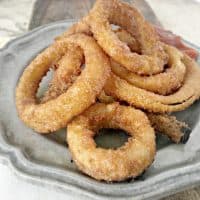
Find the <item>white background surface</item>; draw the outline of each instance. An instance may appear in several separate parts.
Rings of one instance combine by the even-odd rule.
[[[0,199],[5,200],[56,200],[63,200],[74,199],[71,195],[69,196],[62,192],[55,192],[54,189],[46,188],[36,185],[34,185],[30,183],[28,183],[16,176],[14,174],[9,167],[1,164],[0,165]]]
[[[186,39],[200,46],[200,4],[196,4],[194,0],[147,0],[150,4],[156,13],[161,22],[167,29],[171,29],[176,33],[182,36]],[[51,188],[34,185],[16,177],[13,173],[7,166],[0,164],[0,199],[9,200],[17,200],[15,199],[24,200],[45,200],[43,199],[52,200],[57,200],[80,199],[63,192],[58,192]],[[0,47],[4,44],[9,40],[27,31],[28,24],[31,14],[34,0],[0,0]]]

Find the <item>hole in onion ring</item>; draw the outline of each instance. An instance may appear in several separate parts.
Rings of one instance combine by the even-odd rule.
[[[119,31],[117,30],[121,29],[121,26],[114,24],[110,24],[112,30],[115,31]]]
[[[143,55],[142,54],[141,48],[139,43],[132,34],[125,30],[121,27],[117,25],[113,24],[110,25],[113,32],[115,32],[116,36],[118,37],[118,39],[127,45],[127,49],[131,52],[136,53],[139,55]]]
[[[97,147],[99,147],[107,149],[116,149],[122,146],[128,141],[129,135],[124,131],[120,129],[110,129],[102,128],[104,129],[100,129],[94,139],[97,145]]]
[[[157,150],[159,150],[165,148],[170,145],[172,144],[172,142],[166,135],[162,134],[156,134],[156,140]]]
[[[46,75],[46,76],[43,77],[41,82],[40,83],[36,96],[39,102],[44,102],[43,99],[45,95],[45,92],[48,91],[49,87],[50,84],[54,74],[57,68],[53,68],[54,67],[50,68],[50,69]],[[76,80],[80,75],[82,71],[85,67],[85,62],[82,62],[84,63],[80,66],[80,70],[75,74],[71,75],[70,80],[70,82],[66,84],[63,88],[62,93],[60,90],[60,94],[56,94],[55,97],[58,96],[67,90]]]
[[[43,77],[40,83],[36,96],[39,101],[40,101],[40,100],[43,96],[43,95],[48,89],[49,84],[53,76],[54,70],[52,69],[50,69],[46,75],[46,76]]]

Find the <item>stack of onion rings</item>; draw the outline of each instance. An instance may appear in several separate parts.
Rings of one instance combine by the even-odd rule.
[[[19,115],[26,125],[41,133],[52,132],[67,126],[67,141],[74,160],[80,170],[98,180],[113,181],[121,181],[131,177],[135,177],[139,175],[153,162],[155,154],[155,136],[153,128],[169,137],[172,141],[177,143],[181,142],[184,136],[182,129],[188,127],[184,122],[180,122],[173,116],[164,114],[185,109],[200,97],[200,70],[196,62],[184,53],[186,49],[174,42],[174,46],[179,47],[183,52],[170,45],[173,41],[165,39],[166,32],[154,27],[144,19],[137,9],[117,0],[97,0],[89,14],[61,35],[56,38],[55,42],[34,59],[25,70],[19,81],[16,91],[16,104]],[[97,148],[93,138],[97,131],[102,128],[124,129],[132,137],[121,147],[117,149],[107,149]],[[54,75],[44,96],[40,100],[36,99],[36,92],[43,77],[53,65]],[[117,30],[112,30],[112,24],[120,26]]]
[[[158,37],[154,29],[135,8],[117,0],[97,0],[93,8],[90,12],[88,16],[85,21],[90,26],[91,30],[99,45],[103,48],[105,52],[117,62],[121,64],[129,70],[139,74],[149,74],[149,75],[158,73],[162,71],[165,63],[167,62],[167,56],[163,49]],[[136,53],[131,52],[127,45],[120,41],[119,39],[112,30],[110,24],[119,25],[130,33],[139,41],[140,47],[142,51],[142,55],[139,55]]]
[[[183,55],[182,53],[175,48],[171,46],[164,44],[162,44],[164,49],[168,55],[169,58],[168,63],[168,68],[162,73],[150,76],[140,76],[136,74],[131,72],[117,63],[113,61],[111,67],[112,67],[112,71],[121,78],[126,80],[128,82],[140,88],[160,94],[165,95],[177,90],[181,85],[183,81],[185,74],[186,69],[185,66],[182,61]],[[119,37],[121,41],[126,42],[132,51],[136,51],[140,53],[135,39],[127,32],[123,30],[116,34],[120,36],[121,37]]]
[[[167,96],[159,95],[145,90],[137,87],[131,84],[112,73],[111,76],[106,83],[104,87],[106,94],[110,95],[119,100],[127,102],[127,103],[151,112],[162,113],[168,113],[183,110],[192,104],[195,100],[199,98],[200,92],[200,78],[199,80],[200,74],[200,70],[195,62],[185,55],[183,61],[186,67],[187,71],[184,82],[178,91]]]
[[[83,57],[83,54],[77,50],[77,54],[73,54],[76,52],[72,52],[72,54],[67,53],[56,65],[57,67],[54,74],[53,78],[49,85],[49,89],[47,91],[44,95],[42,101],[46,101],[55,98],[66,91],[69,86],[71,85],[71,81],[72,79],[76,79],[81,70],[80,67]],[[172,141],[177,143],[180,142],[181,138],[182,138],[183,134],[181,130],[185,127],[185,124],[176,120],[175,118],[167,115],[160,115],[152,113],[148,113],[147,116],[148,116],[151,123],[154,127],[157,130],[168,136],[169,136]],[[106,95],[104,91],[102,91],[98,97],[99,101],[106,104],[110,103],[114,103],[116,101],[110,96]],[[165,125],[162,123],[164,121]]]

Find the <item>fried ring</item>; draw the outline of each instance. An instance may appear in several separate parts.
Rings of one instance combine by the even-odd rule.
[[[96,99],[103,87],[110,73],[110,64],[109,60],[93,38],[82,34],[77,34],[56,42],[44,51],[33,60],[25,70],[19,81],[16,91],[16,105],[20,118],[29,126],[39,132],[43,133],[47,133],[51,131],[55,131],[62,127],[65,127],[68,122],[74,117],[82,112],[90,106]],[[73,44],[78,46],[83,50],[85,57],[85,67],[82,73],[68,90],[55,99],[41,104],[38,104],[35,96],[40,82],[42,78],[47,72],[52,64],[59,60],[67,51],[69,44]]]
[[[182,140],[184,139],[185,141],[185,138],[188,139],[188,133],[182,132],[186,130],[186,131],[190,130],[188,126],[185,122],[178,121],[175,116],[171,116],[166,114],[160,114],[150,113],[146,112],[146,113],[151,124],[155,129],[155,130],[159,132],[155,132],[158,133],[165,135],[172,141],[176,143],[185,142],[187,142]],[[106,103],[104,104],[112,103],[116,102],[113,97],[106,95],[104,91],[102,91],[98,98],[101,103]],[[186,138],[185,136],[186,134]]]
[[[186,70],[185,66],[182,61],[183,56],[182,53],[172,46],[164,45],[164,49],[165,49],[169,57],[168,64],[168,68],[162,73],[150,76],[141,76],[129,71],[125,68],[123,67],[119,64],[113,61],[111,61],[111,67],[113,72],[121,78],[138,87],[150,91],[154,92],[158,94],[166,95],[171,93],[177,90],[181,85],[184,79],[185,74]]]
[[[85,17],[85,21],[90,27],[93,34],[97,41],[104,50],[111,58],[125,67],[130,71],[140,74],[150,75],[158,73],[162,71],[167,61],[167,55],[164,50],[154,29],[144,18],[137,9],[125,3],[121,2],[117,0],[97,0],[94,6],[87,17]],[[130,51],[129,47],[118,38],[111,28],[110,23],[112,23],[120,26],[126,30],[138,40],[142,51],[142,55],[135,53]]]
[[[48,101],[54,99],[63,93],[67,91],[67,90],[75,81],[80,74],[81,70],[81,66],[83,62],[84,59],[83,52],[79,47],[75,46],[71,46],[68,50],[66,54],[56,63],[56,66],[53,78],[50,83],[48,89],[45,93],[41,99],[42,104],[43,103]]]
[[[134,86],[130,84],[126,81],[120,78],[112,73],[111,77],[109,78],[104,87],[105,93],[115,98],[133,105],[138,108],[141,108],[148,111],[152,112],[161,113],[179,111],[184,109],[191,105],[194,101],[198,99],[200,95],[200,70],[198,64],[193,60],[186,55],[185,54],[182,60],[186,67],[186,76],[183,84],[178,91],[170,95],[166,96],[156,94]]]
[[[164,134],[170,137],[171,140],[175,142],[179,142],[183,135],[182,131],[183,125],[183,123],[176,120],[172,119],[173,117],[166,115],[161,115],[151,114],[151,116],[155,116],[150,118],[150,122],[152,118],[152,122],[156,128],[156,130],[160,131]],[[71,68],[75,68],[75,69],[79,68],[80,64],[76,64],[76,59],[80,60],[81,59],[81,55],[79,55],[79,57],[75,59],[74,64],[74,66],[62,65],[64,66],[60,65],[59,66],[55,72],[55,74],[52,81],[52,85],[51,83],[49,89],[56,96],[60,95],[61,94],[65,91],[67,87],[62,87],[62,85],[67,86],[69,85],[70,80],[67,80],[66,76],[67,77],[72,77],[76,76],[76,70],[71,70]],[[105,103],[111,103],[116,101],[110,96],[106,95],[104,91],[102,91],[100,95],[98,97],[99,101]],[[61,59],[60,63],[65,63],[66,56]],[[165,126],[161,125],[160,121],[164,121],[163,120],[165,121]],[[59,76],[63,75],[64,73],[65,77],[66,78],[59,78]],[[48,96],[46,97],[52,99],[51,95]],[[70,55],[73,57],[74,59],[74,55]],[[155,123],[158,121],[160,123]],[[193,75],[195,74],[194,72]],[[61,81],[56,81],[59,80]],[[156,119],[158,120],[153,120]]]
[[[107,105],[99,103],[97,103],[86,111],[81,115],[75,118],[72,122],[68,124],[67,131],[67,141],[74,160],[79,169],[90,176],[98,180],[113,181],[122,181],[131,177],[135,177],[139,175],[153,162],[156,150],[154,129],[150,125],[148,118],[142,111],[132,108],[133,107],[122,106],[116,103]],[[123,129],[131,136],[124,145],[116,149],[104,149],[96,146],[96,144],[93,138],[98,130],[102,128],[106,128]]]
[[[126,81],[118,77],[112,73],[105,86],[104,87],[105,92],[116,99],[127,102],[128,104],[137,107],[135,108],[140,108],[150,112],[161,113],[168,113],[176,111],[180,111],[186,108],[192,104],[197,98],[196,95],[191,96],[187,99],[185,99],[185,101],[177,103],[177,105],[169,104],[164,104],[163,102],[159,101],[156,100],[156,97],[162,97],[161,100],[165,101],[165,97],[167,100],[168,96],[160,96],[149,92],[140,88],[138,88],[130,84]],[[151,98],[155,96],[155,98]]]

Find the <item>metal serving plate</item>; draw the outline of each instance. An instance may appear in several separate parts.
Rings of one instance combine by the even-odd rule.
[[[21,122],[17,115],[15,104],[15,90],[18,80],[27,64],[40,52],[52,42],[54,37],[58,35],[73,23],[71,22],[62,21],[38,28],[10,42],[7,46],[0,50],[0,157],[3,162],[9,164],[15,172],[26,180],[45,186],[49,186],[66,191],[75,193],[84,197],[94,199],[119,199],[123,197],[123,199],[156,199],[174,193],[187,187],[191,187],[200,183],[200,128],[199,124],[200,108],[199,101],[188,109],[177,114],[178,118],[187,122],[192,129],[192,134],[187,144],[174,144],[170,142],[165,138],[161,137],[158,138],[158,151],[154,163],[144,174],[144,180],[133,180],[129,182],[115,183],[110,184],[103,182],[99,182],[79,172],[76,167],[71,161],[71,156],[65,142],[65,129],[56,133],[44,136],[36,133]],[[48,78],[42,82],[44,86]],[[108,140],[104,138],[101,143]]]

